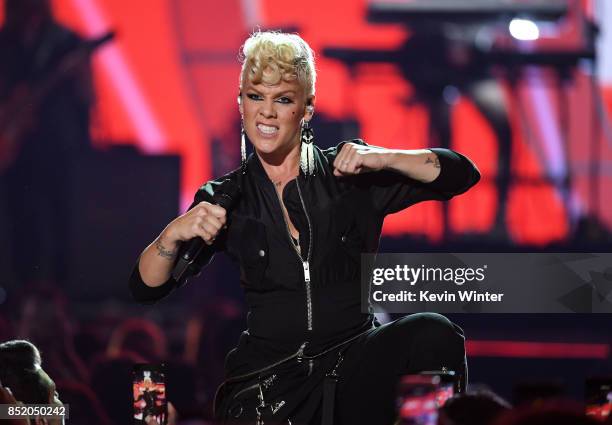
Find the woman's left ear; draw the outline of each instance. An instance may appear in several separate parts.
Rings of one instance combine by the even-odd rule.
[[[315,107],[314,109],[315,102],[315,98],[316,97],[312,96],[307,99],[304,118],[308,121],[313,118]]]

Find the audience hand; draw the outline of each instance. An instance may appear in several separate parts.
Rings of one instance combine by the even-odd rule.
[[[176,425],[177,421],[177,412],[172,403],[168,402],[168,418],[167,425]],[[145,423],[148,425],[162,425],[152,416],[149,416],[145,417]]]
[[[4,387],[0,386],[0,404],[22,405],[23,403],[17,401],[9,389]],[[8,419],[1,422],[9,425],[30,425],[30,422],[28,418],[18,418],[14,419]]]

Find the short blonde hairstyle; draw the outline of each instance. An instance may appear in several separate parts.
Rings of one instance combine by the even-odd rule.
[[[304,89],[307,96],[313,96],[315,92],[316,71],[313,52],[309,45],[297,34],[268,31],[262,32],[258,31],[252,34],[246,41],[242,47],[240,57],[242,67],[240,77],[240,88],[242,89],[244,79],[246,75],[253,84],[263,83],[272,85],[277,84],[282,80],[289,81],[297,79]]]

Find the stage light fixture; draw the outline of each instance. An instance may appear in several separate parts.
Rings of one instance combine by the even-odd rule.
[[[540,31],[538,25],[534,22],[530,20],[526,19],[515,18],[510,22],[509,26],[509,30],[512,37],[518,40],[523,41],[532,41],[537,40],[540,36]]]

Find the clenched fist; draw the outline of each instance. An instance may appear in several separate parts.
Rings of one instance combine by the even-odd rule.
[[[226,210],[220,206],[212,204],[208,202],[201,202],[184,214],[178,217],[170,223],[162,234],[162,238],[165,243],[175,244],[181,241],[186,241],[196,237],[202,238],[206,244],[211,245],[214,241],[220,231],[226,225]]]
[[[366,172],[382,170],[387,166],[388,156],[390,151],[387,149],[376,147],[359,145],[359,144],[348,142],[343,145],[340,152],[337,156],[333,163],[335,176],[345,176],[359,174]]]
[[[168,224],[162,232],[143,252],[139,260],[138,269],[145,286],[156,287],[166,283],[170,277],[172,269],[178,254],[180,243],[198,237],[202,238],[207,245],[211,245],[226,223],[226,210],[220,206],[205,202],[201,202],[194,207]]]

